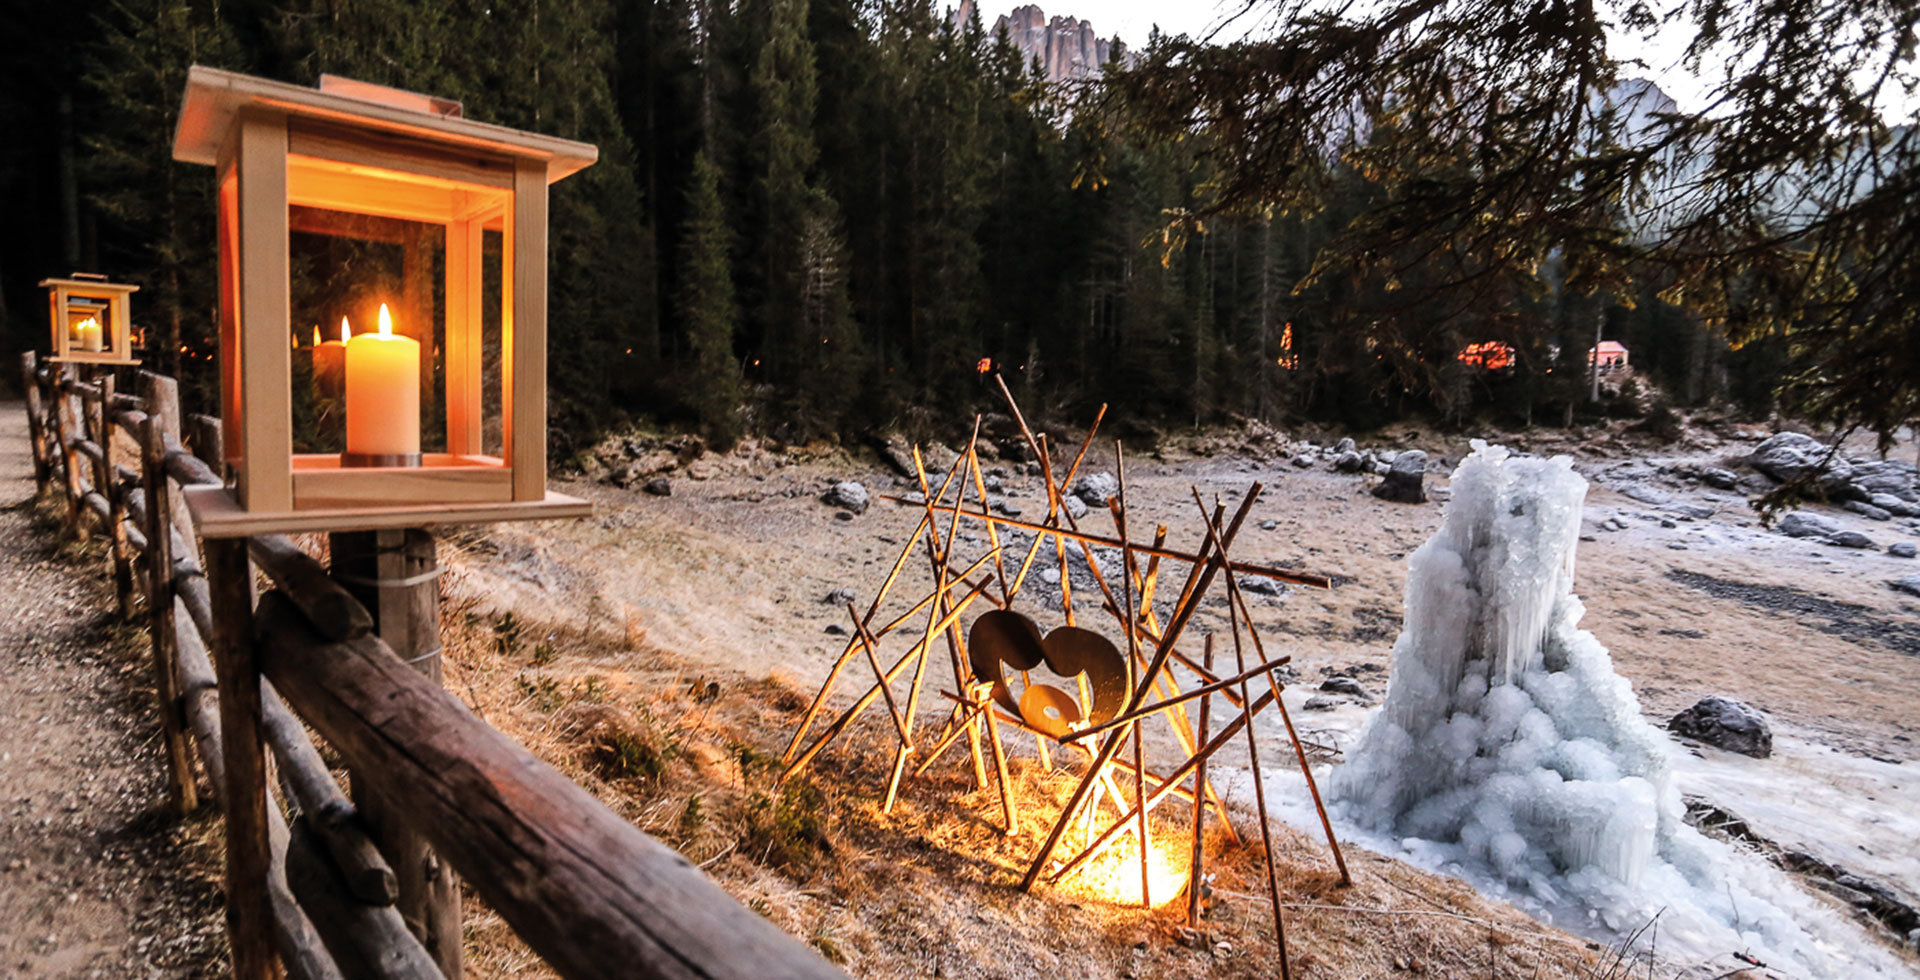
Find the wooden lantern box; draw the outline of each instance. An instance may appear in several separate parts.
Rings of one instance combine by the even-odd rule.
[[[594,163],[598,153],[591,145],[465,120],[458,103],[330,76],[313,89],[194,65],[189,74],[174,144],[175,159],[217,167],[219,202],[221,416],[232,488],[186,491],[205,537],[294,531],[355,530],[586,515],[589,504],[545,489],[547,186]],[[405,250],[404,283],[310,303],[329,317],[294,320],[294,302],[313,262],[294,268],[294,236],[349,236]],[[345,419],[345,445],[337,451],[295,451],[295,366],[329,389]],[[351,317],[354,340],[334,341],[334,325]],[[383,335],[371,337],[376,299]],[[418,372],[419,388],[405,384],[408,369]],[[498,376],[498,388],[487,392],[487,373]]]
[[[112,365],[130,365],[140,363],[131,356],[132,327],[129,312],[129,297],[139,286],[110,283],[103,276],[75,273],[68,278],[43,280],[38,285],[49,290],[51,342],[51,361]]]

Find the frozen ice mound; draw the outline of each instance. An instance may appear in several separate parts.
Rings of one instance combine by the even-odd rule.
[[[1410,557],[1404,630],[1395,644],[1387,695],[1331,777],[1331,797],[1344,821],[1397,841],[1420,864],[1461,872],[1566,927],[1621,935],[1659,914],[1662,952],[1678,947],[1706,956],[1743,950],[1813,976],[1906,974],[1883,954],[1846,949],[1850,927],[1756,858],[1700,835],[1683,822],[1684,806],[1672,779],[1667,736],[1644,719],[1630,683],[1615,672],[1608,651],[1579,624],[1585,609],[1571,590],[1586,482],[1565,458],[1521,457],[1478,441],[1453,476],[1451,499],[1440,530]],[[1874,962],[1836,966],[1857,952]]]

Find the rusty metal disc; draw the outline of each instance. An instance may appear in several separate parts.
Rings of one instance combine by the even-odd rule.
[[[1035,683],[1027,686],[1020,699],[1019,715],[1031,726],[1058,740],[1070,733],[1081,719],[1081,710],[1073,696],[1052,685]]]
[[[1039,628],[1023,614],[1006,610],[991,610],[978,617],[970,628],[968,636],[968,661],[976,680],[993,685],[992,698],[1009,711],[1019,713],[1019,706],[1003,678],[1002,665],[1010,666],[1017,670],[1028,671],[1045,661],[1046,654]]]
[[[1085,673],[1093,700],[1085,713],[1090,724],[1098,725],[1112,719],[1124,708],[1128,694],[1128,673],[1124,656],[1110,640],[1100,634],[1083,628],[1069,626],[1057,629],[1046,635],[1043,646],[1046,663],[1057,674],[1066,679]]]

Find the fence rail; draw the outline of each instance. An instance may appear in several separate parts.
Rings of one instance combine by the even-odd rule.
[[[195,534],[179,488],[222,484],[218,419],[182,415],[176,381],[147,371],[134,372],[138,395],[117,391],[114,369],[42,366],[30,352],[21,359],[34,472],[42,493],[58,495],[69,533],[106,538],[119,616],[148,625],[172,808],[183,815],[200,807],[196,758],[227,818],[227,921],[235,976],[247,980],[287,975],[300,980],[439,978],[459,971],[457,920],[451,950],[436,948],[429,925],[401,913],[418,855],[372,827],[370,808],[413,815],[409,827],[563,977],[840,977],[811,949],[736,902],[683,857],[620,818],[580,787],[472,714],[460,701],[394,653],[366,606],[321,563],[283,535],[201,541]],[[315,747],[309,726],[340,755],[353,777],[353,797],[343,790]],[[256,570],[274,587],[256,598]]]

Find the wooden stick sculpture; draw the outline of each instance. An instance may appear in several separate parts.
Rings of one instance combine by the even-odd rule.
[[[1122,836],[1138,844],[1142,902],[1155,901],[1149,865],[1153,851],[1150,812],[1169,797],[1191,801],[1191,858],[1186,881],[1188,922],[1197,926],[1203,907],[1205,814],[1211,808],[1222,831],[1238,842],[1226,807],[1207,778],[1209,759],[1244,733],[1283,976],[1287,975],[1279,888],[1253,721],[1268,706],[1278,707],[1344,884],[1350,879],[1298,736],[1280,698],[1283,686],[1276,672],[1290,657],[1268,658],[1236,576],[1249,575],[1326,589],[1328,578],[1232,560],[1230,548],[1264,487],[1252,483],[1231,516],[1217,502],[1210,512],[1193,491],[1204,531],[1193,553],[1167,546],[1168,527],[1157,526],[1150,544],[1130,535],[1125,449],[1114,443],[1117,494],[1104,502],[1115,529],[1111,538],[1085,530],[1065,502],[1107,411],[1104,404],[1062,477],[1055,471],[1051,441],[1034,433],[1003,380],[996,380],[1045,485],[1046,515],[1035,522],[997,511],[977,446],[981,422],[936,487],[918,447],[912,452],[918,495],[883,498],[919,509],[921,517],[865,611],[847,602],[853,633],[799,723],[783,757],[783,780],[800,772],[878,700],[886,702],[886,728],[898,741],[881,809],[892,811],[911,755],[918,758],[912,774],[923,775],[954,746],[967,741],[976,790],[988,783],[988,755],[1007,835],[1019,835],[1022,818],[1003,727],[1017,737],[1031,734],[1043,772],[1053,768],[1055,748],[1085,761],[1074,791],[1032,856],[1020,885],[1064,882]],[[1234,666],[1216,674],[1210,632],[1200,661],[1181,651],[1179,643],[1223,572]],[[1050,543],[1058,576],[1060,626],[1045,634],[1019,607],[1022,592],[1042,547]],[[939,636],[946,640],[952,687],[937,692],[953,704],[937,737],[929,743],[914,732],[930,656]],[[915,549],[925,549],[931,588],[905,612],[883,623],[876,620]],[[809,742],[812,728],[853,658],[866,658],[876,677],[868,689]],[[1081,572],[1099,590],[1094,602],[1121,629],[1123,648],[1084,626],[1075,608],[1075,576]],[[1154,715],[1164,719],[1185,759],[1164,777],[1149,770],[1144,726]],[[961,568],[956,558],[961,521],[985,525],[986,551]],[[1162,572],[1185,565],[1186,577],[1163,625],[1154,603]],[[893,634],[923,615],[910,647],[887,666],[881,650]],[[1085,826],[1084,840],[1065,862],[1053,856],[1075,824]],[[1119,589],[1113,588],[1096,547],[1119,552]],[[1041,681],[1033,672],[1044,666],[1070,681],[1072,692]],[[1173,671],[1176,662],[1199,680],[1185,691]],[[911,670],[911,682],[902,698],[892,685]],[[977,598],[991,608],[963,624]],[[1264,676],[1267,690],[1254,697],[1252,683]],[[1198,700],[1198,730],[1188,712]]]

